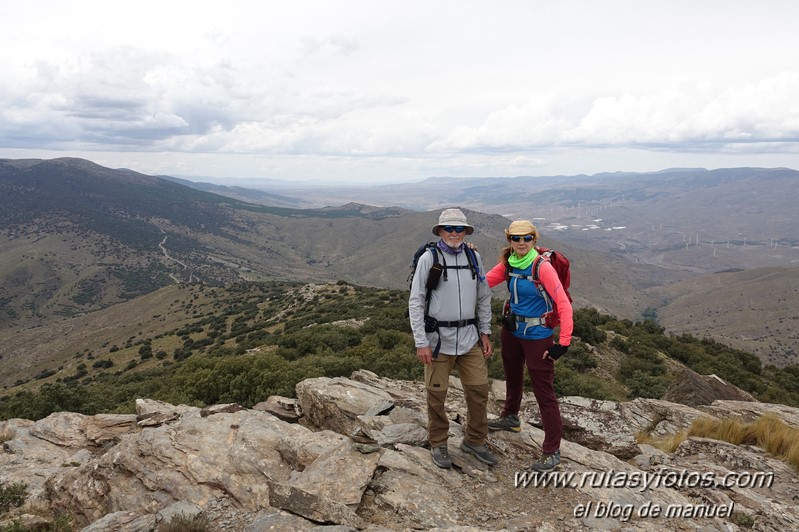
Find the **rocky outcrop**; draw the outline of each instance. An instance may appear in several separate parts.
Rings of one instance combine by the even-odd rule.
[[[150,531],[178,516],[208,518],[212,530],[409,530],[413,529],[508,530],[737,530],[741,524],[751,524],[753,530],[799,530],[799,481],[796,470],[757,448],[691,437],[670,454],[635,442],[640,430],[665,436],[687,427],[696,417],[772,413],[795,425],[799,410],[780,405],[719,401],[700,409],[665,401],[639,399],[625,404],[566,396],[561,402],[568,438],[562,443],[563,469],[560,476],[534,477],[524,470],[539,453],[543,434],[537,424],[535,398],[526,395],[523,431],[491,433],[488,442],[500,459],[500,465],[490,468],[459,450],[466,410],[459,380],[451,378],[448,405],[451,424],[449,447],[455,468],[446,471],[433,466],[425,441],[426,413],[421,383],[384,379],[362,370],[347,378],[311,378],[297,385],[297,399],[273,398],[252,409],[222,404],[203,409],[139,399],[136,415],[83,415],[59,412],[39,421],[13,420],[1,422],[0,484],[26,483],[29,495],[25,505],[3,518],[37,526],[45,507],[51,515],[71,515],[79,530]],[[493,383],[490,409],[496,414],[502,406],[503,383]],[[765,476],[769,484],[749,485],[756,475]],[[718,484],[734,476],[738,483]]]
[[[677,376],[662,398],[667,401],[695,407],[712,404],[714,400],[757,401],[752,395],[719,377],[715,375],[701,375],[685,367],[682,372]]]

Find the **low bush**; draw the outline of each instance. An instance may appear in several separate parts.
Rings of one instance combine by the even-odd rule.
[[[12,508],[22,506],[27,498],[27,485],[23,483],[15,483],[7,485],[0,483],[0,515],[8,512]]]

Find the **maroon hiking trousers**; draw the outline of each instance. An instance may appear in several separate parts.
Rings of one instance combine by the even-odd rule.
[[[505,403],[501,416],[518,415],[524,391],[524,370],[525,364],[530,376],[534,395],[538,404],[545,434],[542,451],[549,454],[559,449],[563,431],[558,401],[554,389],[554,361],[550,359],[542,359],[543,354],[553,343],[553,337],[537,340],[527,340],[519,339],[508,331],[506,327],[501,328],[501,353],[506,381],[506,396]]]

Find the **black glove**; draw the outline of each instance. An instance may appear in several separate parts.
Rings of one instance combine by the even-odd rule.
[[[548,350],[548,355],[547,353],[548,358],[555,360],[559,359],[562,355],[566,353],[568,349],[568,346],[563,346],[559,344],[553,344]]]

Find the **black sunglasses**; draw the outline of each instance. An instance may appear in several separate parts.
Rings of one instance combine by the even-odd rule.
[[[530,242],[534,239],[532,235],[526,235],[522,236],[516,235],[514,235],[509,238],[514,242],[520,242],[523,238],[524,242]]]
[[[447,226],[442,226],[443,230],[449,233],[453,232],[460,233],[464,232],[465,228],[464,226],[457,226],[445,225]]]

